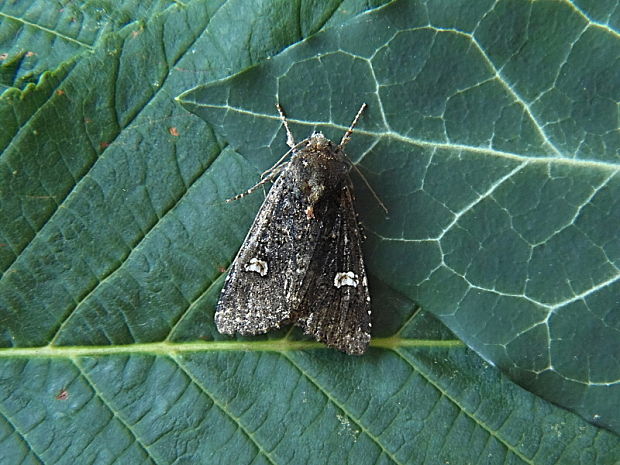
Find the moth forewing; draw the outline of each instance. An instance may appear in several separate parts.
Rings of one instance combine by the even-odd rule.
[[[237,333],[247,335],[264,333],[289,321],[303,284],[299,277],[304,274],[310,260],[306,248],[312,244],[318,225],[310,225],[303,229],[305,215],[291,199],[295,189],[292,170],[289,166],[281,174],[272,187],[262,206],[229,271],[216,310],[215,320],[219,332],[226,334]]]
[[[349,180],[345,179],[339,195],[334,199],[335,203],[324,220],[322,233],[316,248],[317,252],[307,273],[307,279],[311,282],[295,323],[303,328],[304,332],[311,335],[330,346],[350,354],[358,355],[364,353],[370,341],[371,319],[370,298],[361,247],[361,236],[353,204],[352,188]]]
[[[278,108],[283,119],[293,153],[291,160],[281,169],[229,271],[216,311],[215,320],[219,333],[260,334],[287,323],[292,323],[303,328],[305,332],[332,347],[350,354],[363,354],[370,340],[370,300],[361,249],[361,237],[354,208],[352,187],[348,173],[351,165],[340,145],[336,145],[319,133],[315,133],[302,144],[295,144],[282,111]],[[342,140],[345,144],[351,128]],[[359,118],[363,106],[354,121]]]

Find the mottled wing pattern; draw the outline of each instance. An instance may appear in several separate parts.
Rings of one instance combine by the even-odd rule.
[[[370,299],[361,247],[362,240],[354,207],[352,186],[347,176],[340,191],[329,200],[338,203],[327,208],[320,237],[314,251],[314,256],[306,275],[305,295],[295,316],[295,324],[303,328],[304,332],[332,347],[350,354],[360,355],[365,351],[370,341],[371,320]]]
[[[225,334],[260,334],[289,322],[293,311],[299,307],[305,284],[303,278],[310,264],[313,249],[319,238],[321,228],[319,222],[310,220],[304,208],[308,203],[296,180],[301,176],[299,160],[293,159],[276,180],[269,192],[241,248],[230,269],[216,310],[215,321],[219,332]]]

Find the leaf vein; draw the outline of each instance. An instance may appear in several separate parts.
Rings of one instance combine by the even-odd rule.
[[[181,314],[177,320],[172,326],[168,334],[164,339],[164,342],[170,342],[173,335],[176,330],[184,320],[191,312],[197,304],[206,295],[215,287],[221,283],[224,278],[225,274],[223,272],[215,279],[209,283],[207,285],[204,290],[199,293],[196,298],[191,301],[186,301],[188,304],[187,308]]]
[[[73,43],[78,45],[88,50],[92,50],[95,48],[91,45],[86,43],[58,32],[46,27],[9,14],[0,11],[0,15],[6,18],[22,24],[42,31],[46,33],[59,38],[65,41]]]
[[[130,124],[137,119],[142,110],[148,108],[148,103],[152,102],[159,93],[164,91],[164,85],[170,76],[174,67],[194,45],[201,35],[199,34],[188,45],[184,51],[178,55],[177,59],[170,68],[168,66],[168,72],[157,87],[154,93],[146,100],[144,105],[137,110],[126,122],[125,126],[121,127],[117,120],[117,131],[112,140],[108,141],[106,148],[97,156],[91,161],[90,165],[84,167],[83,173],[79,179],[74,179],[74,185],[59,202],[55,202],[57,206],[41,224],[39,229],[33,227],[33,234],[28,241],[10,263],[7,264],[5,273],[0,276],[0,280],[4,276],[13,265],[20,255],[32,244],[46,224],[54,217],[65,203],[94,168],[100,158],[113,144],[124,131],[131,128]],[[73,68],[67,75],[64,80],[66,81],[74,70]],[[46,105],[41,105],[35,114],[42,109]],[[118,61],[117,59],[115,69],[118,70]],[[45,104],[51,103],[49,97]],[[207,24],[209,24],[212,18],[209,18]],[[60,153],[64,153],[61,149]]]
[[[466,408],[460,404],[456,398],[452,396],[444,389],[427,373],[400,350],[394,348],[394,350],[399,356],[415,370],[419,373],[443,396],[451,402],[468,417],[477,424],[484,429],[487,433],[493,437],[508,450],[528,464],[534,465],[534,462],[527,457],[512,445],[499,436],[491,427],[485,424],[482,420],[478,418],[472,413],[468,412]]]
[[[598,28],[603,30],[608,33],[612,35],[617,39],[620,38],[620,34],[617,30],[612,28],[608,23],[603,23],[596,21],[592,19],[578,6],[572,1],[568,0],[564,0],[573,10],[585,20],[587,21],[590,26]]]
[[[377,444],[382,452],[395,464],[401,464],[396,457],[393,456],[382,443],[377,436],[373,434],[362,424],[361,420],[355,417],[334,397],[313,377],[306,372],[291,358],[284,352],[280,352],[280,355],[285,359],[306,378],[320,391],[322,392],[324,396],[353,421],[371,440]]]
[[[611,171],[615,173],[620,171],[620,163],[596,160],[571,158],[560,155],[556,156],[550,156],[545,154],[535,155],[524,155],[519,153],[503,151],[489,147],[468,145],[456,143],[424,140],[400,134],[389,130],[381,131],[368,130],[361,128],[356,128],[355,133],[378,138],[389,138],[412,145],[427,147],[434,149],[451,150],[492,156],[499,158],[510,159],[531,164],[553,164],[592,168],[604,171]],[[260,113],[238,107],[234,107],[227,104],[221,105],[192,102],[195,107],[217,109],[239,113],[258,118],[265,118],[279,121],[279,115]],[[313,127],[321,126],[346,131],[349,127],[337,123],[320,121],[304,120],[286,117],[290,124],[302,125]]]
[[[28,449],[32,454],[37,461],[43,465],[45,463],[43,459],[37,454],[32,445],[29,441],[25,434],[21,432],[19,428],[11,421],[9,416],[0,408],[0,414],[11,427],[24,444],[26,444]],[[5,434],[3,438],[5,440]]]
[[[118,261],[115,266],[109,269],[107,273],[102,279],[98,279],[96,284],[79,300],[73,308],[69,310],[50,341],[50,345],[53,345],[60,335],[71,319],[77,312],[82,304],[89,298],[106,282],[117,272],[121,269],[143,242],[168,213],[170,213],[181,201],[189,191],[189,189],[183,191],[181,196],[174,201],[163,213],[157,220],[153,222],[143,235],[127,254]],[[202,172],[197,175],[190,185],[190,190],[194,183],[198,181],[204,173],[211,165],[209,164]]]
[[[111,418],[116,418],[125,429],[131,434],[135,441],[145,453],[155,464],[159,463],[149,450],[148,446],[143,443],[130,424],[126,422],[108,402],[104,395],[98,388],[95,382],[87,375],[85,371],[80,365],[77,360],[73,359],[71,361],[78,370],[84,379],[93,390],[93,392],[111,414]]]
[[[213,404],[229,418],[233,421],[244,434],[254,445],[261,454],[273,465],[278,465],[271,456],[270,453],[265,450],[255,437],[253,433],[248,430],[241,422],[240,418],[235,416],[229,411],[225,407],[222,403],[218,401],[216,397],[210,393],[202,383],[194,377],[190,370],[186,368],[176,356],[171,355],[172,360],[176,363],[179,368],[198,389],[213,402]]]

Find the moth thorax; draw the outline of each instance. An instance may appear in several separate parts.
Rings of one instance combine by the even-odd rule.
[[[348,166],[344,163],[331,157],[326,156],[322,156],[322,153],[311,153],[309,156],[308,164],[311,169],[307,170],[304,178],[303,189],[311,205],[316,204],[322,197],[335,191],[342,185],[342,181],[348,170]]]

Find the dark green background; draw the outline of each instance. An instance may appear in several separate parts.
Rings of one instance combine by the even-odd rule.
[[[0,266],[0,463],[557,463],[616,463],[620,458],[618,432],[619,324],[618,109],[619,91],[617,5],[550,2],[397,2],[370,13],[365,2],[232,1],[140,4],[0,2],[1,83],[7,88],[0,100]],[[370,104],[347,151],[390,210],[387,219],[362,182],[358,182],[358,207],[368,238],[365,247],[374,308],[373,348],[362,358],[344,356],[306,340],[296,330],[236,341],[217,335],[211,318],[223,276],[262,199],[260,192],[230,205],[223,200],[248,188],[287,148],[273,105],[277,99],[285,106],[298,140],[317,128],[338,139],[363,100]],[[207,121],[185,112],[174,98],[199,84],[180,101]],[[479,354],[534,394],[525,390],[479,358]]]

